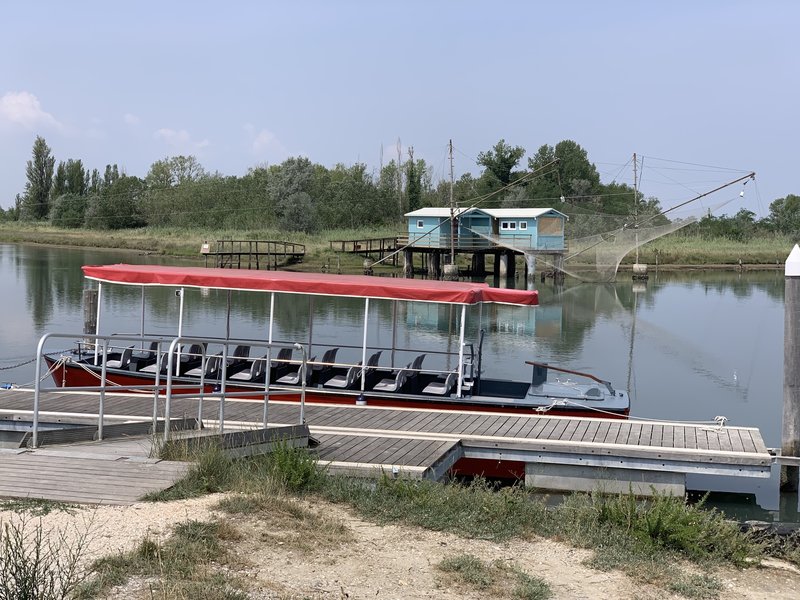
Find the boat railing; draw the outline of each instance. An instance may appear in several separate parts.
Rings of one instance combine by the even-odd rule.
[[[272,350],[285,348],[301,351],[301,361],[293,361],[300,364],[300,406],[299,423],[305,423],[305,401],[308,367],[309,362],[305,347],[298,343],[291,344],[282,342],[278,343],[246,339],[228,339],[188,337],[184,336],[172,339],[168,351],[166,393],[164,418],[168,423],[171,415],[172,399],[198,398],[198,422],[202,422],[203,402],[205,398],[219,398],[218,428],[220,433],[224,433],[225,415],[225,398],[253,397],[253,391],[231,392],[226,390],[228,382],[228,358],[235,356],[230,353],[230,348],[245,345],[266,349],[264,356],[249,358],[248,361],[265,361],[265,376],[262,394],[264,400],[262,424],[266,428],[268,424],[268,407],[270,397],[297,392],[291,392],[271,389],[271,366],[280,360],[272,357]],[[185,394],[175,394],[173,390],[187,387],[173,384],[173,376],[178,371],[174,367],[178,348],[182,345],[198,345],[202,350],[201,356],[202,360],[201,365],[205,366],[208,359],[207,348],[209,343],[221,344],[223,348],[220,361],[221,371],[219,380],[214,379],[215,391],[205,392],[205,369],[201,369],[198,392]],[[164,441],[169,440],[168,428],[164,429]]]
[[[264,359],[269,361],[272,348],[292,348],[302,351],[302,362],[300,422],[305,422],[304,407],[307,361],[307,353],[301,344],[269,343],[265,341],[185,337],[169,338],[138,334],[91,335],[89,342],[85,333],[49,332],[41,337],[37,347],[31,446],[38,447],[38,438],[41,398],[44,393],[63,392],[63,388],[42,385],[49,374],[57,370],[59,365],[74,359],[69,355],[63,355],[47,373],[42,374],[42,364],[47,343],[55,339],[85,340],[78,343],[77,361],[94,355],[93,363],[101,370],[99,375],[94,371],[86,369],[98,379],[98,385],[86,386],[70,386],[70,391],[99,392],[98,405],[97,439],[102,440],[104,435],[105,407],[106,394],[110,389],[115,391],[153,392],[153,433],[158,427],[158,403],[161,393],[165,393],[164,438],[168,440],[170,431],[169,422],[172,399],[187,398],[198,399],[198,423],[202,423],[203,398],[220,398],[220,418],[218,422],[220,431],[224,432],[224,397],[252,396],[253,392],[225,392],[226,377],[214,382],[220,391],[205,392],[206,382],[202,373],[198,383],[174,383],[173,378],[177,373],[176,356],[190,356],[189,352],[181,352],[180,348],[196,343],[202,350],[191,355],[200,358],[204,366],[207,358],[207,343],[221,344],[223,348],[223,357],[227,359],[229,347],[244,344],[268,349]],[[131,346],[125,342],[139,342],[141,350],[154,353],[156,365],[160,365],[166,353],[167,369],[163,380],[161,369],[155,368],[153,384],[121,384],[109,381],[107,369],[109,353],[120,352]],[[264,398],[263,422],[266,428],[268,411],[267,407],[270,395],[280,395],[287,392],[269,391],[269,368],[267,371]],[[223,376],[227,365],[227,360],[223,360]]]

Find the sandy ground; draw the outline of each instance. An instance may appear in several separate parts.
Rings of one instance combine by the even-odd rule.
[[[550,584],[556,598],[621,598],[640,599],[671,598],[664,590],[636,582],[620,572],[601,572],[583,566],[582,562],[591,552],[549,540],[515,541],[500,543],[462,539],[453,535],[402,526],[381,526],[358,519],[343,507],[328,504],[306,505],[327,521],[342,525],[347,533],[321,541],[313,534],[306,544],[291,532],[277,530],[275,523],[232,517],[233,523],[243,535],[232,547],[235,567],[248,583],[252,598],[310,598],[314,599],[369,598],[409,599],[436,598],[449,599],[486,597],[483,592],[459,587],[435,566],[445,558],[467,553],[488,561],[501,561],[543,578]],[[69,512],[55,511],[41,518],[44,530],[61,530],[73,537],[89,531],[85,560],[132,549],[147,535],[157,539],[168,536],[174,524],[190,519],[207,520],[222,516],[212,509],[222,496],[212,495],[203,498],[159,504],[141,503],[126,507],[77,508]],[[723,583],[722,599],[800,599],[800,570],[779,561],[768,561],[763,567],[744,570],[727,570],[716,573]],[[146,597],[134,584],[111,593],[110,598]],[[36,520],[40,518],[0,511],[0,521]]]

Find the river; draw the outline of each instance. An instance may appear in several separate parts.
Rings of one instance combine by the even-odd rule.
[[[480,328],[487,332],[484,348],[484,372],[524,380],[530,376],[524,360],[536,360],[596,374],[631,392],[633,416],[680,421],[708,421],[723,415],[730,424],[759,427],[768,447],[780,447],[782,404],[784,281],[782,271],[748,272],[688,271],[652,273],[647,283],[632,282],[623,274],[615,284],[582,284],[570,280],[558,287],[550,280],[538,285],[541,306],[534,308],[498,306],[470,309],[467,336],[475,342]],[[4,284],[2,303],[5,313],[0,325],[0,381],[29,385],[35,377],[33,364],[17,365],[33,358],[39,337],[48,331],[79,332],[83,329],[82,292],[86,285],[80,269],[83,264],[138,263],[176,264],[178,260],[128,252],[7,244],[0,244],[0,275]],[[314,345],[360,344],[363,319],[363,302],[343,299],[328,301],[279,296],[276,306],[277,338],[292,341],[306,341],[309,310],[314,311]],[[405,306],[401,302],[398,314],[398,345],[456,351],[457,311],[420,304]],[[751,513],[757,517],[797,521],[796,498],[779,498],[775,476],[770,480],[689,478],[689,487],[744,492],[754,499]],[[225,335],[226,294],[189,289],[186,294],[184,335]],[[101,333],[140,331],[140,290],[116,285],[104,287]],[[234,297],[230,336],[247,338],[266,336],[268,304],[263,294],[238,293]],[[147,291],[146,332],[174,336],[180,303],[169,290]],[[369,344],[390,346],[393,317],[391,302],[372,302]],[[749,502],[739,496],[735,502],[737,511]]]

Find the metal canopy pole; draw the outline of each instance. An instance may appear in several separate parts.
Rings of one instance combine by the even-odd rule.
[[[222,367],[220,390],[219,414],[218,418],[219,424],[219,433],[224,434],[225,402],[225,398],[227,374],[228,350],[228,341],[230,338],[230,328],[231,298],[232,292],[229,288],[227,291],[226,328],[226,342],[223,346]]]
[[[144,284],[141,288],[141,307],[140,330],[140,334],[144,337],[145,327],[145,288]],[[144,342],[142,342],[142,349],[144,349]]]
[[[366,357],[367,347],[368,320],[369,304],[369,298],[365,298],[364,323],[362,353],[361,384],[361,391],[362,397],[365,390]]]
[[[98,281],[98,292],[97,307],[95,329],[95,335],[99,337],[100,329],[101,306],[102,304],[102,283]],[[94,360],[95,367],[98,363],[98,341],[95,337]]]
[[[274,314],[275,296],[275,292],[270,293],[270,300],[268,332],[268,344],[266,356],[265,394],[264,401],[262,423],[264,428],[267,429],[268,419],[268,412],[269,394],[271,370],[271,358],[273,335]]]
[[[309,294],[309,305],[308,328],[308,356],[310,357],[312,352],[313,328],[313,303],[314,297]]]
[[[180,288],[177,292],[180,298],[179,309],[178,336],[180,339],[183,335],[183,324],[184,302],[184,288]],[[175,375],[178,376],[180,368],[180,362],[181,344],[178,344],[177,348],[176,348],[179,358],[176,362],[175,369]]]
[[[462,305],[460,322],[459,341],[458,371],[457,397],[461,397],[462,393],[463,375],[464,340],[465,338],[465,325],[466,305]]]
[[[392,335],[391,358],[391,367],[394,368],[395,364],[396,341],[397,331],[397,300],[393,300],[392,305]]]

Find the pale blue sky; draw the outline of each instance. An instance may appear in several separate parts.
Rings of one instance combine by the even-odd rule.
[[[474,158],[502,138],[533,153],[540,145],[572,138],[585,148],[607,182],[633,154],[757,171],[757,186],[748,186],[743,205],[762,216],[773,199],[800,191],[797,158],[800,58],[795,37],[800,20],[800,3],[789,1],[706,1],[654,2],[354,2],[131,2],[123,8],[112,2],[3,2],[0,14],[0,204],[7,208],[25,185],[25,167],[36,134],[44,136],[58,160],[81,158],[89,169],[116,163],[131,175],[144,176],[154,160],[177,154],[195,154],[206,169],[239,176],[258,163],[275,163],[300,154],[327,166],[364,162],[377,169],[382,144],[386,161],[395,156],[397,140],[433,165],[437,178],[446,176],[446,145],[451,137],[456,148],[456,172],[480,173]],[[675,171],[676,183],[649,170],[646,158],[643,191],[670,206],[727,179],[727,174],[702,175]]]

